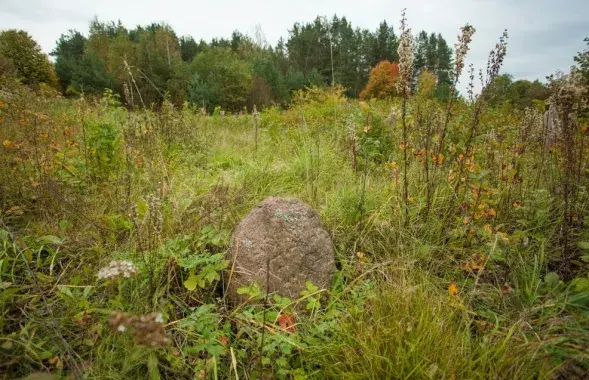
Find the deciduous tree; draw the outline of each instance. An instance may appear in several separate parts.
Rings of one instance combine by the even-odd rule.
[[[396,63],[385,60],[380,62],[371,70],[369,79],[365,89],[361,92],[360,97],[363,99],[375,98],[384,99],[392,97],[396,95],[395,83],[399,75],[399,68]]]

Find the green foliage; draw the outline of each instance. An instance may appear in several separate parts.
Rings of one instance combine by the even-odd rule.
[[[74,84],[74,75],[80,75],[79,71],[84,70],[80,67],[84,58],[84,50],[86,38],[76,30],[71,30],[66,34],[62,34],[60,38],[57,42],[56,47],[51,55],[56,57],[55,66],[55,70],[56,74],[59,79],[61,89],[65,93],[69,87]],[[86,82],[80,78],[77,78],[78,86]],[[109,87],[107,83],[103,88]]]
[[[191,62],[201,49],[192,36],[184,36],[180,38],[180,47],[181,57],[184,62]]]
[[[53,67],[46,55],[42,53],[41,48],[36,41],[34,41],[28,33],[22,30],[16,30],[12,29],[0,32],[0,56],[6,60],[10,60],[11,64],[24,84],[33,85],[40,83],[45,83],[51,85],[56,85],[56,79]]]
[[[522,110],[533,105],[534,100],[547,100],[550,94],[547,86],[537,80],[533,82],[525,80],[520,80],[514,81],[512,76],[505,74],[496,77],[487,89],[484,95],[492,106],[498,106],[508,102],[515,108]]]
[[[240,60],[236,54],[227,48],[214,47],[198,54],[194,60],[193,65],[195,73],[190,82],[188,93],[188,97],[191,102],[211,110],[218,105],[230,110],[239,110],[246,99],[248,95],[252,80],[250,70],[248,64]]]
[[[84,124],[85,133],[87,137],[88,163],[87,163],[91,173],[98,179],[103,180],[108,180],[119,168],[121,164],[121,154],[120,149],[122,141],[122,132],[120,126],[114,121],[86,120]],[[105,93],[105,101],[108,107],[117,107],[120,103],[112,92],[108,89]]]

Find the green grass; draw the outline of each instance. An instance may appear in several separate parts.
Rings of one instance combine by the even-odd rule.
[[[546,171],[537,185],[536,166],[543,153],[531,142],[527,153],[519,158],[510,153],[521,117],[510,109],[493,110],[494,120],[509,120],[499,126],[483,123],[473,172],[455,210],[450,207],[455,182],[448,179],[459,161],[447,150],[445,164],[436,169],[431,213],[425,218],[426,188],[423,165],[414,154],[409,155],[410,225],[405,228],[401,173],[384,164],[395,161],[401,168],[400,127],[385,122],[392,103],[371,103],[369,112],[337,96],[327,95],[327,102],[303,102],[286,111],[263,111],[257,152],[255,148],[253,122],[249,116],[204,117],[187,109],[163,115],[37,97],[24,91],[19,104],[6,104],[20,111],[5,120],[2,139],[17,142],[18,150],[3,149],[0,158],[3,197],[0,252],[1,296],[0,373],[7,379],[39,372],[85,378],[236,378],[258,378],[260,367],[265,378],[432,378],[461,379],[494,378],[582,378],[588,369],[589,290],[575,287],[569,279],[586,277],[582,264],[573,275],[557,272],[561,255],[558,180]],[[263,307],[264,292],[250,290],[251,302],[234,309],[223,293],[224,256],[232,229],[247,212],[267,196],[296,196],[317,209],[334,241],[338,268],[332,289],[291,301],[270,297],[270,306]],[[158,349],[137,345],[128,332],[121,335],[108,327],[112,311],[141,315],[161,312],[169,344]],[[98,270],[113,260],[130,260],[142,271],[135,277],[109,281],[97,280]],[[521,164],[522,184],[501,181],[495,173],[511,161]],[[494,142],[495,157],[490,159],[484,134],[491,127],[508,137]],[[458,122],[451,124],[448,140],[461,150],[465,133]],[[278,322],[280,313],[295,314],[296,332],[282,331]],[[589,203],[583,181],[575,206],[582,221]],[[83,133],[98,133],[104,129],[82,130],[82,124],[89,128],[107,124],[114,135],[100,134],[89,143]],[[202,286],[187,287],[185,281],[201,273],[212,273]],[[31,114],[43,112],[47,116],[32,133]],[[420,131],[414,129],[409,139],[415,152],[420,149]],[[574,230],[576,240],[587,239],[587,224]],[[560,153],[557,149],[546,164],[558,169]],[[352,144],[357,151],[357,171],[353,168]],[[484,266],[469,273],[467,263]],[[457,294],[448,294],[451,283],[457,285]],[[468,118],[467,105],[457,119]],[[168,135],[157,132],[167,122]],[[63,138],[66,125],[74,132]],[[321,305],[305,311],[311,301]],[[524,206],[516,208],[511,204],[518,199]],[[489,191],[476,197],[476,188]],[[154,195],[162,205],[152,207]],[[161,215],[161,228],[153,223]],[[67,138],[77,143],[67,148]],[[38,137],[46,130],[50,138]]]

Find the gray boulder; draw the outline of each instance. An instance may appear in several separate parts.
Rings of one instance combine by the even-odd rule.
[[[318,215],[311,207],[295,198],[283,198],[271,197],[266,199],[249,213],[237,226],[232,237],[229,255],[230,280],[228,289],[230,297],[236,302],[243,301],[243,297],[237,295],[236,290],[240,287],[256,282],[262,289],[266,290],[266,268],[269,267],[268,292],[276,292],[293,300],[299,298],[301,290],[305,289],[307,279],[320,288],[330,288],[335,268],[333,244]]]

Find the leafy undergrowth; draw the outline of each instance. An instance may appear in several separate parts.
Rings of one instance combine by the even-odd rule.
[[[408,144],[402,144],[398,101],[359,103],[346,100],[336,92],[313,89],[299,95],[289,110],[268,109],[255,116],[204,115],[188,106],[178,111],[166,102],[158,113],[126,110],[110,92],[98,104],[39,96],[16,84],[5,84],[12,95],[2,101],[0,268],[0,372],[5,379],[44,374],[57,377],[114,379],[203,378],[583,378],[589,369],[589,291],[586,260],[589,237],[586,162],[579,162],[575,193],[565,212],[561,188],[565,149],[557,144],[547,150],[532,134],[541,132],[541,124],[525,124],[534,119],[504,106],[483,111],[478,131],[467,148],[468,132],[463,128],[476,104],[458,102],[439,155],[425,146],[424,129],[418,128],[421,112],[442,112],[446,106],[424,96],[411,99]],[[332,289],[319,289],[310,282],[296,301],[265,293],[262,286],[254,285],[239,290],[249,301],[235,306],[224,296],[230,264],[224,259],[233,227],[253,207],[267,196],[295,196],[311,204],[321,215],[336,247],[337,270]],[[444,118],[431,116],[431,141],[438,143]],[[403,151],[409,150],[406,203],[403,191]],[[519,133],[523,123],[531,129],[529,134]],[[565,222],[569,229],[563,244]]]

